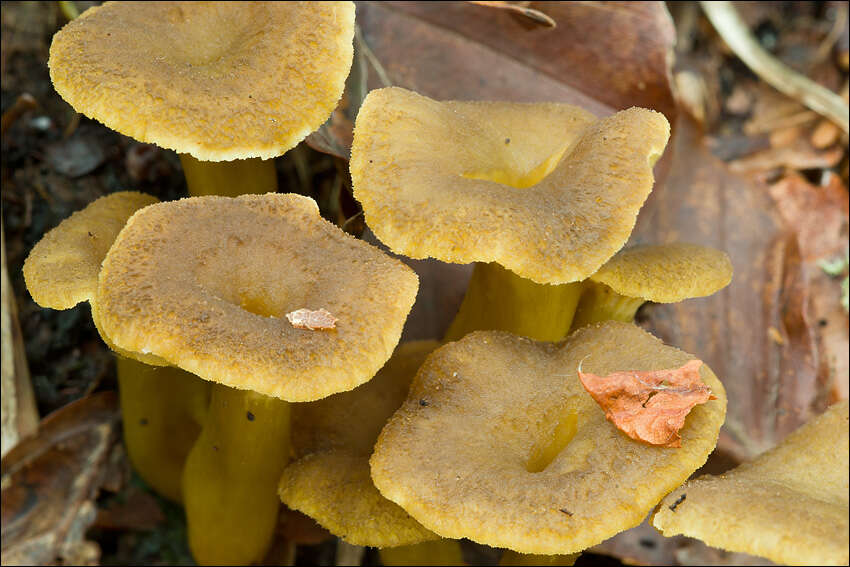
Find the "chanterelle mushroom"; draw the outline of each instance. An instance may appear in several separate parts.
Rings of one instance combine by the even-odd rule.
[[[632,324],[611,321],[579,329],[562,343],[541,343],[502,332],[475,332],[432,353],[415,376],[408,398],[382,431],[370,461],[373,481],[383,495],[398,504],[426,527],[449,539],[465,537],[483,544],[536,554],[568,554],[577,552],[640,523],[656,503],[706,461],[714,447],[725,415],[726,400],[723,386],[704,364],[699,373],[717,398],[692,409],[681,431],[682,447],[677,449],[654,447],[632,440],[605,419],[604,412],[584,389],[577,376],[577,368],[602,376],[624,370],[652,370],[681,367],[692,356],[670,347]]]
[[[353,390],[337,394],[316,402],[293,405],[292,438],[294,460],[284,469],[279,490],[282,501],[288,506],[308,514],[329,530],[351,544],[382,548],[408,545],[439,538],[410,517],[406,512],[380,494],[374,486],[370,475],[369,458],[381,429],[406,398],[410,382],[427,355],[440,344],[435,341],[416,341],[399,345],[392,357],[371,381]]]
[[[527,104],[500,102],[438,102],[397,87],[371,91],[358,112],[350,163],[354,193],[362,203],[366,219],[376,236],[394,251],[415,258],[432,257],[448,262],[477,263],[464,303],[447,337],[454,340],[475,329],[502,329],[541,339],[558,340],[568,331],[581,285],[559,286],[587,278],[621,248],[630,235],[638,212],[653,186],[652,165],[665,149],[670,127],[662,114],[637,107],[600,119],[575,106],[560,104]]]
[[[753,460],[719,476],[705,476],[689,481],[666,497],[659,505],[651,523],[667,537],[680,534],[699,539],[714,547],[762,556],[780,564],[799,565],[847,565],[850,558],[850,529],[848,439],[849,417],[847,400],[836,404],[788,436],[782,443]]]
[[[50,49],[49,70],[56,91],[79,112],[137,140],[180,152],[191,194],[236,194],[275,191],[277,179],[271,159],[289,150],[327,119],[341,95],[353,56],[354,5],[350,2],[110,2],[89,9],[55,35]],[[204,162],[229,162],[217,165]]]
[[[731,282],[733,269],[727,253],[705,246],[679,242],[662,245],[639,245],[623,249],[615,255],[587,280],[573,320],[573,329],[594,322],[608,320],[632,321],[638,308],[646,301],[661,303],[673,303],[692,298],[708,296],[720,290]]]

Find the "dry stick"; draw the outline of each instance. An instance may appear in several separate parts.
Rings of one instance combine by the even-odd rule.
[[[718,33],[741,60],[756,74],[776,89],[836,123],[846,132],[850,132],[850,112],[841,97],[786,66],[763,49],[751,34],[731,3],[726,1],[711,2],[701,1],[701,6]]]

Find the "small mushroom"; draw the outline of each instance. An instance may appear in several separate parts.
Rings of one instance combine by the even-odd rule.
[[[731,281],[733,269],[727,253],[709,247],[680,242],[663,245],[639,245],[621,250],[586,281],[572,324],[574,329],[595,322],[607,320],[632,321],[638,309],[644,302],[673,303],[687,299],[711,295],[728,285]]]
[[[439,345],[436,341],[416,341],[399,345],[392,357],[373,379],[353,390],[333,395],[315,402],[293,405],[292,440],[294,459],[286,466],[280,479],[279,492],[281,499],[288,507],[301,511],[350,544],[382,548],[411,545],[440,538],[410,517],[403,509],[383,497],[374,486],[370,474],[369,459],[381,429],[406,398],[410,382],[427,355]],[[423,399],[420,404],[429,403]]]
[[[715,446],[727,402],[722,384],[704,364],[700,370],[701,378],[718,398],[692,409],[681,431],[682,447],[677,449],[649,446],[632,440],[605,419],[604,412],[584,390],[576,374],[581,363],[584,371],[604,376],[621,370],[655,370],[680,367],[693,356],[668,346],[632,324],[611,321],[579,329],[562,343],[537,342],[503,332],[474,332],[433,352],[416,374],[407,399],[382,430],[370,462],[373,481],[381,494],[399,505],[427,528],[446,538],[468,538],[479,543],[530,554],[572,554],[638,524],[660,500],[703,464]]]
[[[327,119],[341,95],[353,56],[354,4],[350,2],[289,3],[283,2],[206,3],[202,2],[110,2],[88,9],[57,33],[50,47],[49,70],[56,91],[78,111],[134,139],[179,152],[191,194],[222,194],[263,193],[277,190],[277,181],[273,158],[289,150]]]
[[[671,493],[660,503],[651,520],[653,525],[667,537],[680,534],[699,539],[711,546],[765,557],[777,563],[792,565],[847,565],[850,560],[848,491],[850,484],[848,453],[848,402],[844,399],[788,436],[782,443],[753,460],[719,476],[706,475],[690,481]]]
[[[231,198],[207,196],[154,205],[136,213],[117,237],[101,267],[96,297],[102,330],[117,346],[130,351],[151,353],[214,384],[201,434],[187,458],[182,484],[191,548],[198,563],[246,563],[261,559],[273,535],[279,501],[276,493],[281,471],[289,455],[289,401],[312,401],[368,382],[391,355],[416,294],[417,282],[412,271],[364,242],[356,240],[320,218],[315,202],[297,195],[266,194]],[[284,315],[300,308],[326,309],[338,319],[333,330],[306,330],[293,327]]]
[[[635,107],[601,119],[571,104],[436,101],[400,88],[371,90],[357,116],[350,162],[354,194],[362,204],[367,221],[377,237],[394,251],[415,258],[433,257],[443,261],[461,263],[477,262],[464,302],[446,337],[452,341],[475,329],[502,329],[539,339],[558,340],[567,333],[582,286],[576,283],[591,275],[626,243],[641,207],[653,185],[652,167],[665,148],[670,128],[663,114]]]
[[[183,463],[200,429],[199,420],[209,397],[209,387],[207,383],[179,369],[167,367],[165,361],[153,355],[119,349],[101,332],[106,343],[119,355],[117,365],[124,438],[130,460],[140,477],[159,493],[175,501],[181,501],[180,485]],[[25,262],[23,271],[27,287],[34,300],[42,307],[64,310],[84,301],[89,301],[93,319],[99,331],[98,306],[96,301],[97,279],[103,259],[129,217],[139,209],[158,202],[155,197],[137,192],[116,192],[95,200],[84,209],[75,213],[45,235],[33,248]],[[160,394],[167,388],[171,395],[164,397]]]

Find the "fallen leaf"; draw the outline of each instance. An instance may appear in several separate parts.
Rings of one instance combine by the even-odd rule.
[[[316,310],[311,310],[302,308],[286,314],[286,317],[294,328],[313,330],[325,330],[334,329],[338,318],[334,317],[331,313],[323,308]]]
[[[584,387],[604,410],[608,420],[633,439],[653,445],[675,448],[681,447],[681,439],[677,432],[684,426],[686,416],[694,406],[714,399],[708,386],[701,382],[699,371],[703,361],[695,359],[689,361],[680,368],[652,371],[622,371],[603,376],[578,371],[578,375]]]
[[[557,25],[553,19],[542,12],[532,9],[527,6],[528,2],[485,1],[480,1],[470,0],[471,4],[492,8],[500,9],[526,17],[533,22],[555,28]]]
[[[603,2],[581,3],[531,3],[528,7],[557,23],[555,28],[527,24],[524,19],[506,17],[502,10],[486,10],[467,2],[445,3],[409,2],[382,3],[366,2],[357,4],[357,20],[362,32],[355,42],[365,59],[355,58],[355,69],[367,69],[369,89],[393,85],[404,87],[438,100],[505,100],[523,102],[555,101],[579,105],[601,116],[635,105],[663,111],[672,124],[677,112],[669,81],[669,61],[675,33],[670,16],[662,2],[634,3]],[[306,141],[312,148],[348,159],[350,133],[344,130],[344,121],[333,117]],[[336,110],[353,124],[362,96],[348,88],[361,86],[359,80],[347,84],[348,106]]]
[[[116,392],[101,392],[78,400],[47,416],[40,424],[38,434],[21,442],[2,459],[2,551],[4,564],[52,565],[62,562],[69,564],[96,564],[99,554],[98,546],[85,540],[85,531],[95,521],[96,511],[94,502],[109,465],[110,449],[118,442],[117,427],[119,416]]]
[[[717,447],[741,463],[770,448],[811,417],[825,409],[829,390],[829,375],[822,370],[808,310],[809,292],[805,266],[795,234],[788,229],[768,192],[747,178],[734,174],[709,152],[699,128],[689,119],[682,118],[672,141],[672,167],[665,183],[656,185],[641,212],[629,244],[667,242],[683,240],[726,250],[736,271],[730,286],[710,297],[673,304],[646,306],[642,312],[647,329],[667,343],[698,354],[725,384],[728,398],[727,416]],[[786,342],[779,346],[768,336],[767,328],[776,327]]]

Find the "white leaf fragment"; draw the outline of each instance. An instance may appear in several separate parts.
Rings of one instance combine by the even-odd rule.
[[[334,329],[338,319],[325,309],[313,310],[303,308],[290,312],[285,315],[288,320],[295,328],[311,330],[325,330]]]

